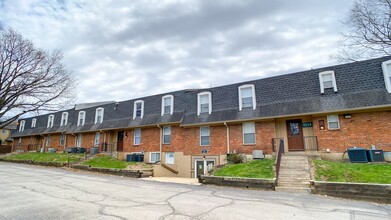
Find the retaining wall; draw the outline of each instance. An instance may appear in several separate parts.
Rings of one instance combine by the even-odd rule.
[[[379,184],[357,183],[347,183],[333,182],[315,181],[311,181],[311,189],[312,193],[317,194],[332,196],[352,199],[370,201],[385,203],[391,203],[391,184]]]
[[[275,179],[265,179],[251,178],[229,177],[223,177],[211,176],[201,175],[199,179],[199,182],[205,184],[211,184],[221,186],[230,186],[235,187],[252,188],[268,190],[275,190]]]

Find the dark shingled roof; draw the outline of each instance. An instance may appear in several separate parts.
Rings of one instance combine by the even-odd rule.
[[[55,117],[53,128],[47,128],[48,114],[35,117],[37,121],[36,128],[31,128],[31,118],[26,118],[25,128],[23,132],[13,132],[12,137],[49,133],[67,132],[72,133],[133,127],[154,126],[158,124],[171,124],[192,125],[214,123],[226,121],[247,120],[262,118],[270,118],[301,114],[322,113],[352,109],[382,106],[391,106],[391,94],[386,91],[381,63],[391,59],[389,56],[368,60],[327,67],[267,78],[206,89],[184,90],[134,99],[116,103],[109,103],[98,107],[104,108],[104,119],[102,124],[94,124],[96,107],[82,109],[86,112],[85,126],[77,126],[78,110],[70,109],[53,113]],[[254,84],[256,92],[256,110],[246,108],[239,112],[238,87],[247,84]],[[331,89],[326,89],[324,94],[320,94],[319,73],[328,70],[334,71],[338,90],[336,93]],[[197,94],[208,90],[212,95],[212,113],[197,115]],[[161,100],[164,95],[174,95],[174,114],[161,116]],[[144,118],[133,119],[133,103],[138,100],[144,100]],[[61,114],[68,111],[68,124],[60,127]]]

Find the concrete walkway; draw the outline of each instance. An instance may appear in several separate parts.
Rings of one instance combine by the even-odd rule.
[[[145,177],[147,178],[143,178],[140,180],[154,181],[159,182],[176,183],[182,184],[195,185],[203,185],[197,181],[199,180],[195,178],[189,178],[171,177]]]

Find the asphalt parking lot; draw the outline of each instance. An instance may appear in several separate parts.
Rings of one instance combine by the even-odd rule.
[[[0,162],[0,219],[237,219],[347,219],[351,220],[356,219],[368,220],[373,219],[391,219],[391,205],[380,204],[340,199],[314,195],[286,193],[207,186],[189,185],[157,182],[106,175],[71,171],[63,168],[55,168]]]

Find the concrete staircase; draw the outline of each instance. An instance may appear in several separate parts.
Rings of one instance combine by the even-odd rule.
[[[295,192],[306,193],[310,193],[310,173],[309,166],[308,157],[304,155],[293,154],[289,155],[289,153],[282,156],[281,161],[280,171],[278,185],[277,183],[276,191]]]

